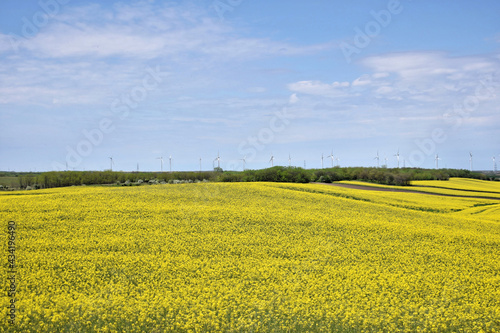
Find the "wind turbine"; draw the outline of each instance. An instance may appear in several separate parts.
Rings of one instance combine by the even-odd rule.
[[[332,167],[333,169],[334,164],[333,166],[334,160],[335,158],[333,154],[333,150],[332,150],[330,155],[328,156],[327,157],[327,158],[331,158]]]
[[[110,169],[112,172],[112,168],[114,164],[113,159],[113,157],[109,157],[110,161]]]
[[[217,156],[214,160],[214,162],[217,161],[218,165],[218,169],[220,169],[220,159],[219,152],[218,150],[218,155]]]
[[[321,167],[323,170],[323,163],[324,157],[322,152],[321,159]]]
[[[272,165],[273,168],[274,165],[274,157],[272,153],[269,163],[273,164]]]
[[[438,155],[438,154],[435,155],[436,169],[440,168],[438,166],[438,162],[440,159]]]
[[[399,148],[397,154],[393,155],[397,157],[397,167],[400,168],[400,159]]]
[[[385,166],[387,169],[388,165],[388,159],[386,155],[384,161],[385,159]]]
[[[289,161],[289,167],[291,167],[291,157],[289,153],[288,163]]]
[[[163,157],[158,157],[160,158],[156,158],[160,160],[161,164],[161,172],[163,172]]]
[[[472,162],[472,158],[473,156],[471,152],[469,152],[470,158],[469,157],[470,166],[470,170],[471,172],[473,167],[471,166],[473,165]]]
[[[340,158],[337,156],[335,159],[337,163],[336,164],[338,168],[340,166],[339,162]]]
[[[200,166],[200,173],[202,170],[202,164],[201,163],[202,159],[200,156],[199,160]]]
[[[492,157],[493,163],[493,170],[495,174],[497,171],[496,157],[494,156]]]
[[[377,154],[375,158],[373,158],[377,160],[377,168],[379,168],[379,164],[380,156],[379,158],[379,153],[377,150]]]
[[[169,171],[172,172],[172,157],[170,154],[169,159]]]

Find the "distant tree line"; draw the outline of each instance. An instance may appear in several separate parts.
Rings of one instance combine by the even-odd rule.
[[[489,179],[486,175],[465,170],[447,169],[439,169],[399,168],[395,169],[379,168],[351,167],[339,168],[341,167],[322,169],[305,169],[293,167],[285,167],[277,166],[271,168],[259,170],[248,170],[241,172],[225,172],[219,176],[218,180],[233,182],[237,181],[248,182],[260,181],[305,183],[310,182],[321,182],[328,183],[345,180],[356,180],[391,185],[405,186],[410,185],[411,180],[447,180],[452,177],[483,179]]]
[[[98,185],[111,184],[123,186],[130,186],[146,184],[171,183],[180,181],[187,182],[209,181],[230,182],[288,182],[297,183],[320,182],[329,183],[344,180],[357,180],[382,184],[403,186],[410,185],[411,180],[447,180],[452,177],[483,179],[491,179],[490,176],[480,173],[471,172],[467,170],[447,169],[438,169],[400,168],[395,169],[354,167],[317,169],[306,169],[295,167],[276,166],[271,168],[256,170],[247,170],[240,172],[219,170],[200,172],[127,172],[105,171],[60,171],[36,173],[23,173],[4,175],[11,177],[19,177],[19,188],[37,189],[81,185]]]
[[[208,171],[208,172],[129,172],[103,171],[54,171],[52,172],[44,172],[37,174],[33,174],[19,175],[19,183],[21,188],[25,188],[28,186],[32,188],[47,188],[71,186],[84,185],[102,185],[106,184],[129,185],[148,183],[153,180],[156,183],[178,180],[203,181],[204,180],[213,181],[217,181],[217,173]]]

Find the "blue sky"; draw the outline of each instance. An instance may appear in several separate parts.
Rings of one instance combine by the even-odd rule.
[[[162,156],[165,170],[172,155],[172,170],[200,170],[211,170],[219,152],[223,169],[243,170],[243,158],[247,169],[267,168],[272,155],[275,165],[290,165],[317,168],[333,164],[344,166],[377,166],[377,151],[380,164],[396,167],[398,150],[400,165],[433,168],[439,155],[438,166],[469,169],[471,151],[474,169],[492,170],[494,155],[500,163],[500,1],[388,1],[294,1],[226,0],[162,1],[4,0],[0,4],[0,170],[39,171],[66,169],[87,170],[109,169],[112,156],[115,170],[160,170]]]

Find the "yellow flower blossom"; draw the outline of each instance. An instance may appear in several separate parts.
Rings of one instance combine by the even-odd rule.
[[[254,331],[365,332],[385,331],[398,332],[499,332],[500,300],[500,201],[493,199],[461,198],[408,193],[364,191],[316,184],[242,183],[200,183],[133,187],[75,187],[22,192],[0,192],[0,212],[5,221],[16,221],[17,301],[16,322],[12,329],[21,332],[224,332]],[[421,185],[429,190],[500,194],[498,185],[480,181],[452,180],[448,182],[426,182]],[[4,292],[0,306],[5,309],[10,300]],[[9,325],[4,317],[0,331],[7,331]],[[6,270],[2,270],[1,281],[6,281]]]

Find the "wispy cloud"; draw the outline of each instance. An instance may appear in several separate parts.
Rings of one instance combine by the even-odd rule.
[[[96,4],[79,7],[68,7],[64,12],[52,18],[50,25],[31,38],[23,39],[17,52],[10,48],[8,35],[0,34],[0,55],[4,59],[0,67],[0,73],[9,84],[0,89],[0,104],[31,103],[39,105],[67,105],[104,103],[125,89],[127,84],[133,84],[143,72],[146,65],[151,64],[159,65],[163,71],[173,71],[173,81],[183,81],[182,86],[198,84],[187,79],[196,71],[221,70],[230,63],[243,63],[261,58],[310,54],[328,49],[331,45],[326,44],[301,46],[265,38],[243,37],[232,27],[220,21],[205,9],[190,5],[158,4],[147,2],[139,2],[135,4],[116,4],[111,8]]]
[[[238,36],[232,27],[217,20],[200,8],[192,6],[157,5],[141,3],[138,5],[116,4],[113,10],[107,9],[98,4],[70,9],[68,12],[54,17],[49,27],[32,38],[24,40],[20,45],[20,49],[35,54],[40,58],[57,58],[80,57],[106,58],[113,57],[148,59],[167,56],[183,57],[192,53],[200,55],[222,56],[226,59],[244,59],[268,56],[306,54],[332,48],[331,44],[300,46],[274,41],[267,38],[255,38]],[[0,33],[0,40],[4,41],[9,37]],[[9,50],[4,46],[0,51],[5,53]]]
[[[480,99],[480,107],[474,108],[474,112],[467,112],[467,116],[462,123],[472,126],[485,126],[487,122],[500,124],[500,119],[495,101],[498,101],[500,93],[500,64],[495,57],[453,57],[441,52],[414,52],[408,53],[379,55],[366,58],[360,62],[366,67],[367,73],[349,82],[341,82],[327,83],[315,80],[294,82],[287,85],[288,89],[292,92],[301,94],[301,102],[304,112],[299,116],[306,124],[303,131],[312,137],[320,135],[335,137],[342,136],[355,138],[357,134],[366,137],[380,137],[387,133],[402,138],[408,138],[425,135],[425,131],[438,125],[445,126],[447,113],[457,113],[456,109],[461,109],[468,96],[475,97],[479,88],[485,97]],[[486,83],[493,76],[496,82]],[[322,121],[311,126],[311,123],[318,119]],[[343,127],[351,130],[342,132]],[[314,130],[305,130],[309,127],[314,127]]]
[[[312,95],[316,95],[330,97],[346,96],[345,90],[350,87],[350,82],[334,82],[330,84],[317,81],[300,81],[293,83],[289,84],[288,87],[291,91],[300,93],[304,93]]]
[[[350,82],[335,82],[331,84],[315,81],[301,81],[288,84],[288,87],[291,91],[326,97],[349,96],[356,98],[361,90],[365,99],[371,99],[375,98],[399,101],[404,100],[411,100],[425,102],[449,103],[450,99],[456,98],[456,93],[464,94],[476,87],[482,76],[496,73],[500,73],[500,64],[498,59],[482,57],[452,57],[440,52],[413,52],[409,53],[390,54],[368,57],[360,62],[370,72]]]

